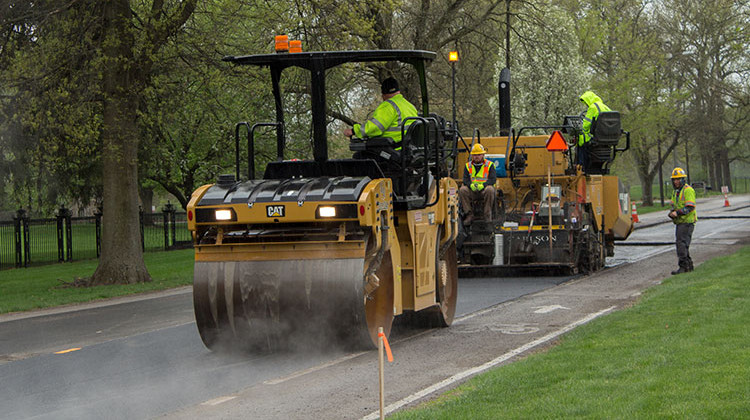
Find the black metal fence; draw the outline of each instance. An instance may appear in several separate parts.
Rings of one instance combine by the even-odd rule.
[[[37,219],[30,219],[24,210],[19,210],[12,221],[0,222],[0,269],[58,262],[99,258],[101,251],[101,211],[90,217],[73,217],[68,209],[60,208],[55,218]],[[140,219],[141,245],[144,251],[168,250],[189,247],[192,241],[187,226],[186,212],[177,212],[172,204],[167,204],[160,213],[144,213],[141,209]]]

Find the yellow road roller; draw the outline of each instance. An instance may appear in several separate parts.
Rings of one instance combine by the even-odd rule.
[[[275,122],[238,123],[235,130],[235,174],[221,175],[215,184],[201,186],[193,193],[188,205],[188,226],[194,240],[195,266],[193,290],[195,317],[202,341],[209,348],[276,349],[313,340],[331,340],[357,346],[375,346],[379,327],[388,335],[395,317],[405,315],[404,319],[424,325],[449,326],[453,320],[457,295],[457,265],[458,199],[456,182],[448,176],[455,154],[455,134],[442,117],[430,113],[427,98],[425,64],[435,58],[434,52],[409,50],[375,50],[261,54],[223,58],[236,66],[258,66],[270,69],[276,114]],[[413,67],[421,87],[421,113],[403,124],[400,145],[387,138],[351,139],[350,149],[356,152],[351,159],[328,159],[325,82],[327,71],[344,63],[392,62]],[[285,119],[281,75],[289,67],[309,72],[309,89],[311,109],[313,160],[285,159]],[[275,127],[278,157],[266,165],[262,178],[255,179],[254,136],[258,127]],[[240,173],[240,132],[247,132],[247,176],[243,179]]]

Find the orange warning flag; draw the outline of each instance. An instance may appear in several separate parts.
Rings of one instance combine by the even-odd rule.
[[[384,333],[381,332],[377,335],[383,339],[384,347],[385,348],[388,362],[393,362],[393,357],[387,338]]]
[[[551,135],[547,141],[546,145],[546,149],[551,152],[560,151],[564,151],[568,150],[568,146],[560,131],[556,129]]]

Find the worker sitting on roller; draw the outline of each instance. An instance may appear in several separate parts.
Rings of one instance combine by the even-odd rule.
[[[402,133],[401,128],[403,120],[409,117],[417,117],[418,113],[415,107],[408,101],[404,98],[399,89],[398,83],[395,78],[389,77],[382,81],[381,86],[381,91],[383,102],[377,107],[372,116],[364,125],[360,124],[354,124],[352,128],[345,128],[344,133],[345,137],[350,137],[354,136],[363,139],[375,137],[386,137],[392,139],[396,144],[395,150],[401,150],[400,143],[402,139]],[[415,120],[409,120],[404,124],[408,126]]]
[[[466,163],[463,179],[463,184],[459,190],[461,205],[464,215],[464,225],[470,225],[474,218],[472,205],[472,201],[481,199],[483,206],[483,214],[484,220],[488,221],[492,220],[492,210],[494,205],[495,195],[496,170],[492,161],[485,159],[485,149],[481,144],[477,143],[472,148],[470,153],[471,157],[470,161]]]
[[[584,170],[588,169],[590,162],[590,142],[593,136],[592,127],[596,124],[596,120],[601,112],[611,111],[609,107],[603,102],[601,98],[592,91],[585,91],[580,97],[580,101],[586,105],[587,109],[583,117],[582,126],[582,134],[579,135],[577,155],[577,163],[581,165]]]

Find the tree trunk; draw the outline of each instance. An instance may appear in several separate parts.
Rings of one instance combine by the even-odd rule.
[[[642,189],[642,205],[647,206],[653,206],[653,199],[652,188],[654,177],[653,172],[643,173],[639,173],[639,177]]]
[[[141,86],[134,82],[137,78],[133,62],[134,38],[129,29],[131,18],[129,0],[113,0],[104,7],[104,30],[105,38],[103,46],[104,59],[103,84],[104,97],[102,134],[103,200],[102,235],[102,251],[99,264],[91,280],[91,285],[110,284],[129,284],[151,280],[143,259],[139,224],[137,158],[139,133],[136,124],[138,103],[137,99]]]
[[[729,190],[729,192],[733,192],[733,186],[732,186],[730,169],[728,151],[727,147],[722,147],[721,156],[720,162],[723,176],[725,183]]]
[[[139,194],[140,200],[144,213],[154,213],[153,204],[153,199],[154,195],[153,188],[147,188],[139,187]]]
[[[716,179],[716,183],[714,186],[717,191],[722,186],[726,185],[723,176],[723,172],[721,168],[721,154],[717,149],[714,152],[712,163],[714,175]]]

